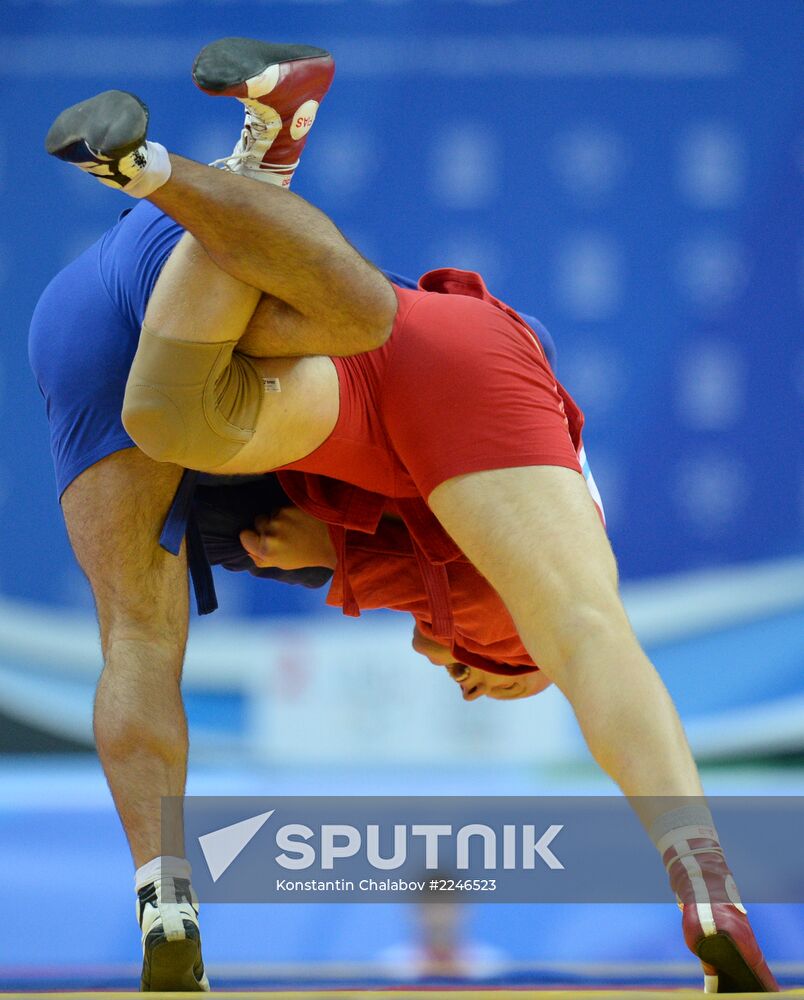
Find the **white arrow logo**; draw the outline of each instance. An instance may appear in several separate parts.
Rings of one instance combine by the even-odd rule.
[[[275,810],[267,812],[200,836],[198,839],[213,882],[217,881],[259,831]]]

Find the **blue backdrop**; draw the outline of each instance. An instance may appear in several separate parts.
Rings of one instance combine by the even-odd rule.
[[[4,0],[1,33],[0,285],[3,296],[3,335],[0,339],[0,493],[6,540],[0,555],[0,589],[9,595],[62,603],[85,601],[56,507],[43,408],[26,363],[26,327],[38,294],[52,275],[114,220],[126,201],[44,155],[41,139],[61,108],[108,86],[134,90],[152,106],[152,134],[177,151],[205,161],[228,153],[241,127],[235,102],[212,100],[194,89],[188,71],[197,48],[219,35],[244,34],[330,46],[340,66],[296,179],[295,189],[329,212],[361,250],[383,265],[411,275],[444,263],[479,268],[496,293],[544,320],[558,342],[560,375],[588,413],[587,447],[607,504],[614,541],[626,577],[791,553],[801,549],[804,502],[801,415],[804,380],[801,178],[800,58],[804,8],[794,0],[770,3],[525,0],[321,0],[250,3],[194,0]],[[271,605],[284,610],[318,605],[318,596],[235,581],[222,596],[240,611]]]

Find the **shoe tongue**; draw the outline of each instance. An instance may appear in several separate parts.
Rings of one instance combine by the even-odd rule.
[[[282,127],[282,119],[279,113],[271,106],[247,98],[245,99],[240,99],[246,110],[245,119],[246,125],[255,124],[258,122],[268,128],[274,128],[278,130]]]

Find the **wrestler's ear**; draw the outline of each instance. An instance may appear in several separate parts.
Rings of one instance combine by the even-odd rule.
[[[239,534],[240,541],[246,551],[253,559],[261,556],[261,536],[257,532],[250,529],[245,529]]]

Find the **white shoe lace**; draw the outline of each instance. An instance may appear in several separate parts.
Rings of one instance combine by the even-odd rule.
[[[253,170],[264,171],[269,171],[277,173],[286,173],[294,171],[298,167],[300,159],[290,164],[272,164],[261,161],[255,165],[252,160],[256,159],[250,149],[239,149],[237,146],[229,156],[211,161],[208,165],[212,167],[218,167],[232,171],[240,164],[248,166]]]
[[[290,164],[273,164],[263,161],[253,147],[258,145],[266,132],[270,131],[269,126],[260,118],[259,109],[253,110],[246,104],[245,121],[240,138],[233,151],[229,156],[212,161],[209,165],[215,167],[220,167],[227,170],[234,171],[240,166],[261,172],[266,171],[277,173],[293,173],[300,161]],[[277,129],[272,140],[276,139],[279,129]]]

